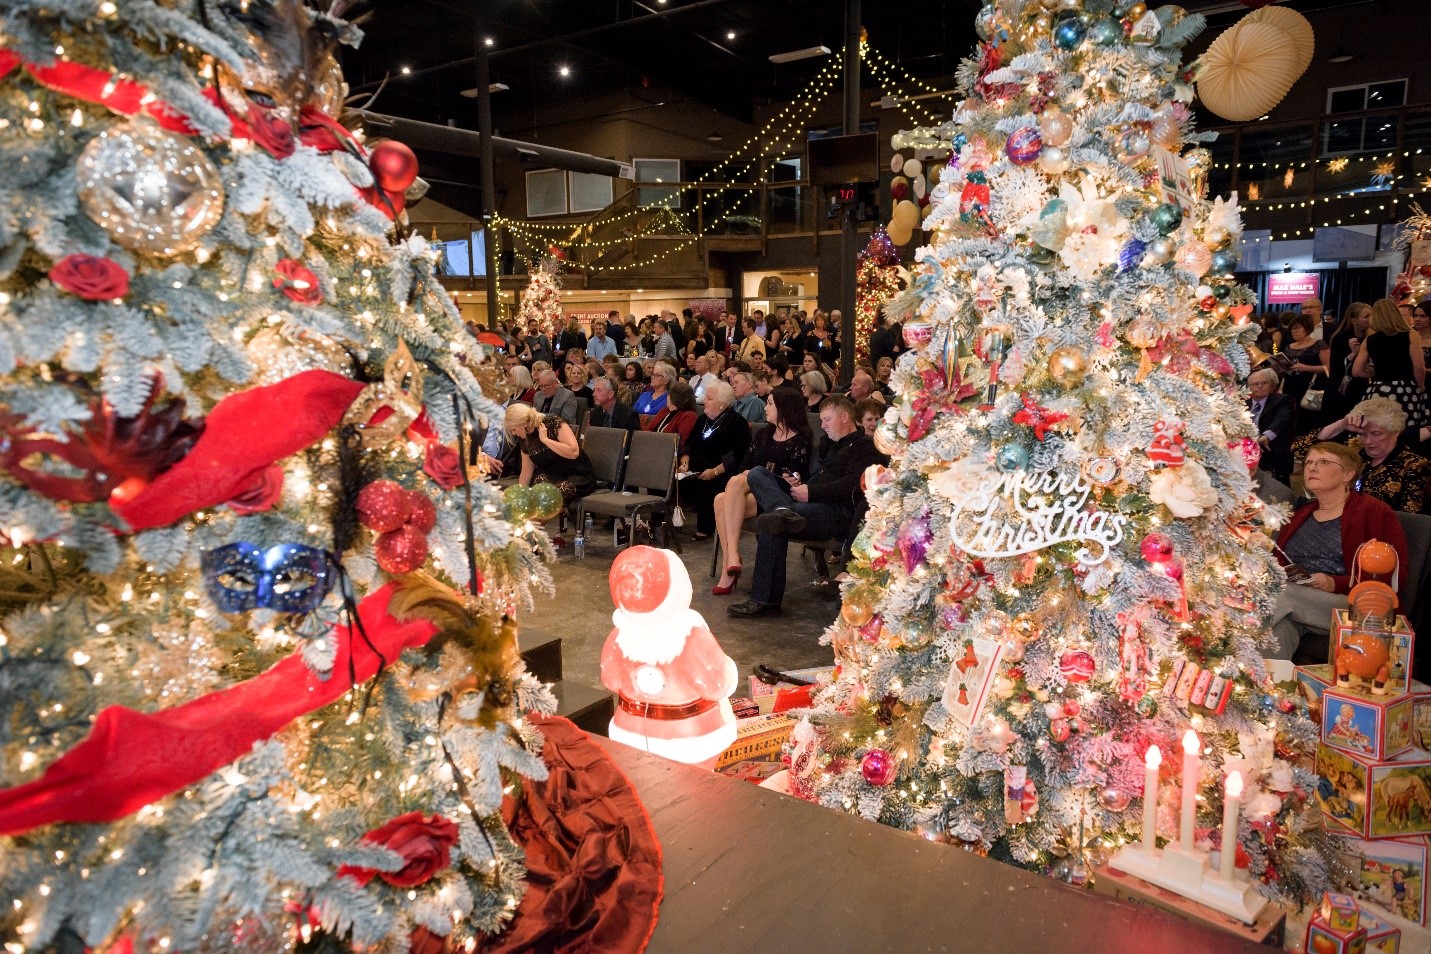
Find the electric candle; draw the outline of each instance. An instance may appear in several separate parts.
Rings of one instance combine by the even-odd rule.
[[[1238,842],[1238,820],[1243,783],[1239,772],[1233,771],[1227,775],[1225,791],[1225,802],[1221,838],[1221,855],[1219,869],[1219,877],[1225,881],[1232,881],[1234,874],[1236,853]]]
[[[1145,783],[1143,797],[1143,829],[1142,846],[1145,851],[1152,852],[1156,849],[1156,820],[1159,791],[1158,771],[1162,761],[1160,749],[1155,744],[1147,750],[1145,758]]]
[[[1190,729],[1183,736],[1184,760],[1183,758],[1181,813],[1179,838],[1181,849],[1190,852],[1194,850],[1194,831],[1196,807],[1196,796],[1200,763],[1200,742],[1195,732]]]

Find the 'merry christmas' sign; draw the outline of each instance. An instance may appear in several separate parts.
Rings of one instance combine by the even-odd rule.
[[[1077,471],[1030,472],[1019,470],[989,476],[956,502],[950,529],[955,546],[976,557],[996,558],[1034,552],[1061,542],[1084,541],[1094,546],[1080,548],[1075,557],[1083,564],[1099,564],[1108,558],[1111,548],[1122,541],[1128,517],[1087,507],[1093,485]]]

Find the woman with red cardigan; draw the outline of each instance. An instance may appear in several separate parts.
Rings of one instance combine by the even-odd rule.
[[[1344,445],[1324,441],[1309,449],[1304,467],[1304,487],[1315,499],[1298,510],[1277,537],[1278,561],[1287,568],[1289,583],[1274,609],[1273,632],[1279,644],[1273,658],[1290,658],[1299,663],[1326,662],[1333,610],[1346,608],[1357,549],[1368,540],[1380,540],[1395,547],[1401,568],[1408,564],[1408,551],[1404,532],[1394,512],[1383,502],[1351,489],[1363,464],[1358,454]]]
[[[643,419],[642,429],[648,431],[675,433],[679,435],[679,453],[684,454],[688,440],[699,418],[695,411],[695,402],[694,391],[689,383],[677,379],[669,384],[667,404],[662,411]]]

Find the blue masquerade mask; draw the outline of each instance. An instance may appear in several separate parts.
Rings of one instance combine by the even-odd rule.
[[[300,544],[280,544],[263,551],[251,543],[238,542],[209,551],[202,559],[203,576],[210,598],[224,613],[238,613],[261,608],[283,613],[304,613],[316,609],[330,589],[333,568],[330,556],[326,551]]]

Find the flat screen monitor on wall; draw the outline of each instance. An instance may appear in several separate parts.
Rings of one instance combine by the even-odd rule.
[[[835,186],[852,183],[875,181],[879,180],[879,147],[877,133],[861,133],[853,135],[811,139],[807,142],[810,178],[814,186]]]
[[[1375,232],[1366,233],[1348,228],[1328,227],[1316,228],[1313,234],[1313,260],[1320,262],[1334,262],[1367,261],[1374,259],[1377,251],[1377,236]]]

